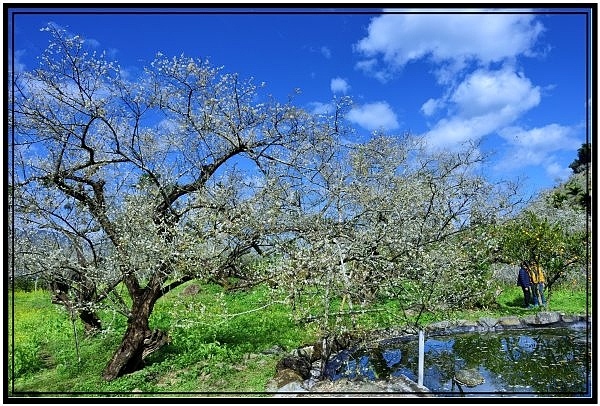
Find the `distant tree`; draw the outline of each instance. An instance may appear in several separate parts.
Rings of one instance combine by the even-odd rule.
[[[581,210],[591,214],[591,189],[592,185],[591,178],[591,174],[586,172],[573,173],[564,183],[555,186],[549,193],[548,196],[549,203],[555,208],[562,208],[569,207],[575,210]]]
[[[182,56],[170,58],[160,55],[136,78],[124,74],[117,64],[86,48],[85,40],[50,24],[46,29],[53,39],[43,54],[39,69],[15,73],[10,85],[9,114],[13,136],[9,183],[12,191],[15,236],[28,235],[30,251],[21,239],[13,253],[18,264],[41,270],[52,280],[68,285],[57,290],[64,292],[63,302],[92,313],[97,306],[111,304],[127,318],[127,329],[121,342],[102,374],[107,381],[142,368],[144,359],[168,340],[165,332],[150,328],[149,320],[156,301],[190,279],[211,280],[234,275],[252,280],[258,275],[244,275],[239,265],[246,256],[264,252],[283,231],[276,228],[285,222],[274,223],[282,208],[297,201],[287,182],[274,177],[277,173],[304,174],[302,154],[336,137],[338,127],[334,118],[313,116],[291,105],[277,103],[253,84],[211,66],[208,62]],[[90,288],[83,297],[74,293],[85,286]],[[34,241],[39,235],[47,235],[47,242]],[[126,298],[114,286],[124,285]]]
[[[45,287],[52,291],[52,303],[64,305],[71,317],[80,319],[87,333],[91,334],[95,333],[101,329],[101,320],[97,314],[98,304],[114,286],[118,284],[121,280],[105,278],[105,283],[100,283],[96,280],[94,269],[100,268],[96,247],[92,246],[90,251],[84,245],[85,239],[71,231],[58,227],[54,228],[55,223],[50,218],[43,228],[37,220],[46,214],[40,209],[38,218],[30,217],[32,224],[21,224],[14,228],[14,244],[10,244],[13,250],[11,257],[11,276],[18,280],[31,279],[44,282]],[[20,202],[18,209],[23,208]]]
[[[568,167],[572,169],[573,173],[580,173],[586,171],[586,170],[591,162],[591,143],[585,143],[577,150],[578,156]]]
[[[590,269],[588,261],[591,257],[589,233],[589,219],[583,211],[570,208],[555,208],[551,206],[547,195],[545,194],[517,216],[500,227],[499,246],[505,261],[515,265],[524,260],[533,260],[540,264],[545,273],[548,296],[550,296],[553,285],[566,277],[569,272],[584,273]]]
[[[555,206],[560,207],[561,205],[568,204],[582,208],[588,212],[588,216],[591,212],[591,171],[589,170],[591,165],[591,143],[584,143],[578,150],[578,156],[569,166],[573,171],[572,176],[563,184],[556,187],[552,197]]]
[[[285,253],[278,276],[279,285],[292,292],[298,314],[301,318],[320,321],[324,331],[330,333],[354,326],[354,316],[364,311],[376,311],[368,307],[383,298],[398,299],[400,308],[394,310],[394,319],[405,322],[416,316],[417,324],[425,311],[474,307],[484,302],[483,297],[488,294],[491,281],[489,269],[494,242],[486,226],[500,220],[509,214],[519,200],[513,188],[488,183],[478,170],[483,159],[476,145],[469,145],[457,152],[429,152],[417,136],[379,136],[364,144],[344,146],[312,158],[311,162],[321,169],[311,182],[304,185],[305,195],[312,198],[311,211],[303,210],[296,218],[295,239],[281,248]],[[338,154],[335,165],[321,165],[322,160],[330,154]]]

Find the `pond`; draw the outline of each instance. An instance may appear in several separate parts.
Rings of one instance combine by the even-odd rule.
[[[589,397],[591,392],[591,341],[588,330],[584,328],[537,328],[533,329],[482,333],[467,333],[439,336],[426,336],[424,350],[424,370],[423,385],[433,392],[450,396],[478,396],[482,395],[507,396],[550,396]],[[345,350],[327,363],[324,374],[333,380],[344,378],[386,379],[392,376],[404,375],[414,381],[418,382],[418,339],[390,340],[376,349]],[[453,378],[457,372],[466,369],[472,370],[484,378],[484,382],[472,387],[457,384]]]

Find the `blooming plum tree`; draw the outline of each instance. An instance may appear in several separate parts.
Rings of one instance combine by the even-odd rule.
[[[100,301],[109,298],[127,318],[127,328],[121,344],[102,374],[108,380],[142,368],[144,358],[167,340],[164,332],[150,329],[149,318],[158,299],[190,279],[210,280],[237,273],[243,256],[261,252],[270,245],[268,234],[278,234],[273,221],[290,192],[281,181],[273,178],[277,165],[298,174],[301,153],[335,136],[335,123],[310,115],[290,105],[277,103],[250,80],[241,80],[238,75],[225,73],[205,61],[181,56],[170,59],[159,54],[138,78],[126,74],[117,64],[87,48],[85,40],[51,24],[44,29],[52,35],[52,42],[42,55],[40,68],[26,72],[12,72],[10,100],[12,137],[11,174],[12,206],[17,249],[13,250],[19,266],[32,268],[32,263],[51,278],[67,285],[66,291],[90,287],[82,302],[71,294],[72,307],[92,313]],[[35,250],[27,250],[20,237],[52,239],[52,244],[31,243]],[[120,283],[126,288],[127,298],[122,298],[114,288]]]

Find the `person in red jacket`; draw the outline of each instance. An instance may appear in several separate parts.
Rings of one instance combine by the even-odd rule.
[[[530,275],[528,271],[528,265],[526,261],[521,262],[517,280],[517,285],[521,287],[523,291],[524,297],[524,308],[533,308],[532,297],[532,283]]]

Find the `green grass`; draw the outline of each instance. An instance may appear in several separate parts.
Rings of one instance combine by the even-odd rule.
[[[546,295],[547,301],[547,305],[545,309],[541,308],[527,309],[523,308],[523,294],[521,288],[516,286],[504,287],[501,293],[496,300],[496,306],[490,309],[458,311],[452,313],[451,318],[458,319],[475,320],[481,317],[494,317],[513,316],[522,317],[527,315],[534,314],[542,310],[562,312],[566,314],[579,315],[591,314],[591,302],[586,302],[586,294],[585,290],[574,290],[563,288],[559,290],[555,289],[550,296]],[[439,316],[433,321],[440,321]]]
[[[81,392],[105,396],[112,392],[148,392],[163,396],[179,392],[188,393],[192,396],[230,392],[263,392],[267,383],[273,376],[280,356],[263,354],[264,350],[278,346],[289,350],[315,341],[320,334],[316,324],[300,325],[293,322],[290,309],[282,304],[265,305],[273,300],[267,287],[259,287],[249,291],[224,294],[221,288],[215,285],[203,285],[199,294],[192,296],[181,296],[182,287],[158,302],[150,322],[152,328],[160,328],[167,331],[172,340],[170,344],[150,356],[144,369],[106,383],[101,377],[102,371],[119,344],[126,325],[125,318],[115,313],[105,311],[100,314],[106,331],[94,337],[86,337],[79,321],[75,323],[77,338],[73,329],[74,324],[62,307],[50,304],[50,294],[43,291],[14,293],[14,308],[9,298],[9,357],[8,361],[9,392],[55,392],[51,396]],[[505,287],[497,300],[497,305],[488,309],[424,315],[423,323],[449,319],[477,319],[484,316],[494,317],[533,314],[535,310],[522,309],[522,293],[519,287]],[[554,291],[549,300],[548,310],[560,311],[570,314],[586,314],[586,290],[561,288]],[[356,323],[363,330],[398,326],[397,303],[389,301],[381,304],[385,311],[357,316]]]
[[[125,328],[124,317],[104,311],[101,318],[110,331],[92,338],[85,337],[80,322],[76,322],[79,354],[78,358],[73,323],[61,308],[50,304],[50,295],[46,292],[15,292],[14,321],[14,346],[9,342],[9,353],[14,361],[14,382],[9,382],[9,388],[17,392],[128,392],[137,391],[158,393],[179,392],[263,392],[266,384],[274,374],[278,356],[260,353],[277,345],[290,350],[315,339],[317,332],[313,329],[296,326],[289,317],[289,309],[282,305],[277,304],[254,311],[268,303],[268,288],[260,287],[249,292],[232,293],[224,295],[220,287],[207,284],[197,296],[181,296],[177,290],[158,303],[150,320],[151,328],[159,328],[167,330],[172,340],[170,344],[148,358],[146,368],[110,382],[103,381],[100,374],[118,345]]]
[[[553,289],[549,297],[546,293],[547,301],[547,310],[564,312],[568,314],[591,314],[591,302],[586,302],[586,291],[579,289],[562,288],[560,289]],[[521,287],[514,287],[506,288],[499,297],[497,301],[499,305],[500,311],[512,313],[518,309],[525,314],[530,313],[533,311],[521,308],[523,301],[523,295]],[[588,311],[585,310],[589,307]]]

